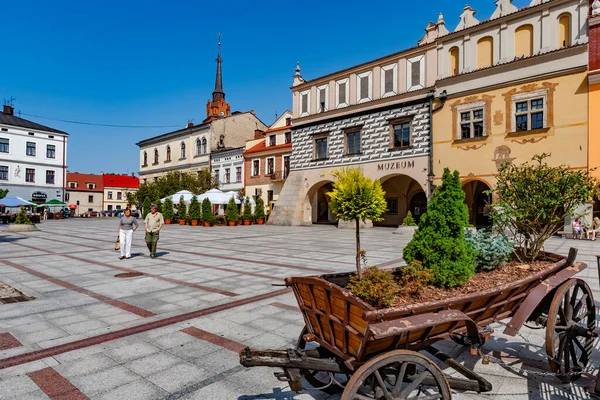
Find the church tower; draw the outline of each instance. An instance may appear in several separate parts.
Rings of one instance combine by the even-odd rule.
[[[231,115],[230,105],[225,100],[225,94],[223,90],[221,66],[222,61],[220,49],[220,35],[219,33],[218,50],[218,56],[216,60],[217,64],[216,75],[215,88],[212,94],[212,100],[208,100],[206,108],[207,116],[203,123],[210,122],[215,119],[227,117]]]

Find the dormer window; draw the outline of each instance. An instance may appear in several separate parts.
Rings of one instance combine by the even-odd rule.
[[[293,118],[289,117],[287,118],[286,119],[286,126],[290,126],[292,123],[292,119]]]
[[[324,84],[326,85],[319,86],[317,89],[317,111],[320,112],[326,112],[328,109],[328,84]]]
[[[276,144],[276,135],[270,135],[269,138],[269,146],[275,146]]]

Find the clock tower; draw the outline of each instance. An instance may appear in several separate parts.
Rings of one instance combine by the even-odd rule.
[[[222,60],[220,50],[220,35],[219,33],[218,50],[218,56],[216,60],[217,64],[216,75],[215,88],[212,94],[212,100],[208,100],[206,108],[207,116],[203,123],[210,122],[215,119],[227,117],[231,115],[230,105],[225,100],[225,94],[222,85],[222,79],[221,66]]]

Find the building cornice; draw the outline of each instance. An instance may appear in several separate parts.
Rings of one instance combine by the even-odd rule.
[[[588,85],[595,85],[600,84],[600,70],[596,70],[594,71],[590,71],[588,74]]]
[[[291,154],[292,152],[292,147],[290,146],[286,147],[272,150],[263,150],[263,151],[246,154],[244,156],[248,159],[252,159],[259,158],[272,155],[286,154],[287,153]]]
[[[210,124],[205,124],[201,125],[197,125],[190,128],[185,128],[181,130],[176,131],[164,134],[158,136],[143,140],[135,144],[141,149],[144,147],[163,143],[166,141],[175,139],[186,136],[190,136],[196,133],[203,131],[209,132]]]
[[[67,168],[67,166],[62,164],[63,163],[55,163],[55,164],[39,162],[27,160],[21,160],[11,159],[1,158],[0,156],[0,162],[5,162],[15,164],[32,165],[45,167],[58,168]]]
[[[205,166],[210,166],[208,161],[198,163],[182,164],[168,167],[158,168],[139,172],[139,176],[151,175],[153,174],[185,169],[190,168]]]

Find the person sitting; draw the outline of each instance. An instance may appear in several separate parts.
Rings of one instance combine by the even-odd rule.
[[[586,238],[590,240],[590,233],[592,236],[591,240],[596,240],[596,237],[597,233],[600,233],[600,218],[598,217],[594,217],[591,229],[587,230],[586,233]]]
[[[581,224],[581,219],[582,218],[578,217],[573,221],[572,225],[573,231],[573,239],[576,239],[578,234],[580,239],[584,238],[583,237],[584,230]]]

